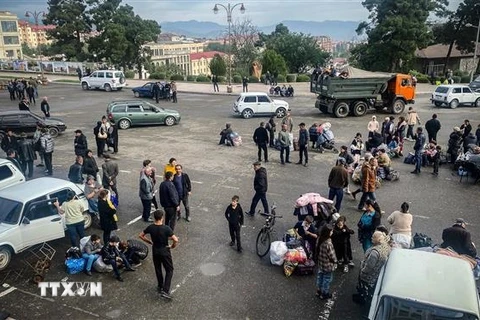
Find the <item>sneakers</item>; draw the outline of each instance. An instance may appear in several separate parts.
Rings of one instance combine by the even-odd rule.
[[[355,266],[355,263],[352,261],[351,260],[348,264],[348,266],[353,267]]]
[[[308,167],[308,163],[306,163],[305,162],[304,167]]]
[[[168,293],[162,290],[160,293],[161,297],[162,297],[168,300],[172,300],[172,296]]]
[[[235,244],[235,242],[231,241],[229,244],[229,246],[234,246]]]
[[[188,217],[184,219],[188,222],[191,222],[191,218],[189,217]]]
[[[244,248],[239,247],[241,248],[237,248],[237,252],[240,253],[242,253],[243,249]]]
[[[92,275],[91,271],[86,270],[85,273],[86,275],[91,276],[92,276]]]
[[[142,265],[143,264],[139,262],[138,264],[132,264],[132,267],[135,268],[136,268]]]
[[[332,299],[330,298],[332,298],[332,294],[328,293],[326,294],[322,294],[318,297],[322,300]]]
[[[149,217],[147,221],[150,222],[154,222],[155,220],[151,217]]]
[[[421,172],[419,171],[415,170],[409,173],[413,174],[418,174]]]
[[[132,272],[133,272],[137,270],[131,267],[127,268],[124,270]]]
[[[246,212],[245,213],[245,214],[250,216],[253,217],[254,215],[254,213]]]
[[[344,265],[343,270],[344,273],[348,273],[349,271],[349,266],[348,265]]]
[[[37,163],[36,167],[44,167],[44,164],[42,163],[38,164]]]
[[[303,163],[299,161],[300,162],[296,162],[295,164],[300,165]]]
[[[116,279],[120,282],[124,282],[123,278],[121,276],[117,276]]]

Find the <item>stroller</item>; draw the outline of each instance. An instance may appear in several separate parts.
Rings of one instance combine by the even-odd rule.
[[[321,125],[318,130],[318,136],[316,144],[315,148],[316,147],[322,154],[325,150],[329,150],[335,153],[339,153],[338,149],[335,148],[335,144],[333,131],[331,131],[331,124],[328,122]]]

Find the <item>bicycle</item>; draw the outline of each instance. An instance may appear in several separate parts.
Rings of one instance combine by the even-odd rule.
[[[269,252],[271,243],[271,233],[275,233],[275,230],[273,228],[275,224],[275,220],[278,218],[282,218],[282,216],[277,216],[275,211],[276,207],[274,203],[271,208],[271,213],[258,213],[266,217],[265,223],[264,225],[258,234],[256,241],[256,251],[257,255],[261,258],[265,256]]]

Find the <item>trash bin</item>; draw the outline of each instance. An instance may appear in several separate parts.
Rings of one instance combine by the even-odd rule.
[[[227,85],[227,93],[232,93],[233,91],[233,87],[231,85]]]

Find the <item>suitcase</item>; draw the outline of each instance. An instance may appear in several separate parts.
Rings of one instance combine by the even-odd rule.
[[[313,260],[311,259],[307,259],[307,261],[303,264],[298,264],[295,269],[294,272],[295,274],[300,275],[310,275],[314,273],[315,264]]]

